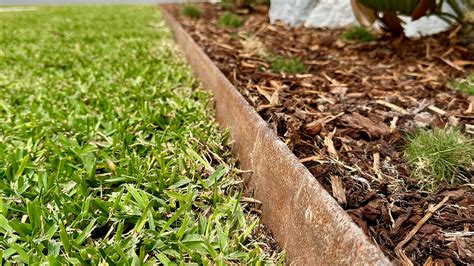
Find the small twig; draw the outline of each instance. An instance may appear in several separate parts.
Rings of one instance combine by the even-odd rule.
[[[389,205],[388,212],[389,217],[392,224],[392,228],[395,227],[395,219],[393,217],[392,213],[391,209],[392,210],[394,206],[394,202],[392,200]]]
[[[446,232],[443,234],[447,237],[469,237],[474,236],[474,232]]]
[[[338,160],[339,158],[337,151],[334,146],[333,140],[333,136],[335,135],[337,128],[335,128],[333,132],[331,132],[325,137],[324,142],[325,145],[329,154],[332,159]]]
[[[439,57],[438,57],[439,59],[449,66],[461,72],[465,73],[466,71],[461,67],[457,65],[448,59],[447,58]]]
[[[455,114],[448,112],[433,105],[429,105],[431,106],[428,106],[428,109],[442,116],[452,116],[461,118],[472,119],[474,118],[474,116],[469,116],[465,115]]]
[[[375,175],[379,178],[377,179],[382,179],[380,165],[380,155],[377,151],[376,153],[373,153],[373,168]]]
[[[429,109],[434,112],[435,112],[440,115],[445,116],[447,115],[447,112],[433,105],[431,105],[427,108]]]
[[[396,253],[401,260],[405,265],[413,265],[413,264],[402,249],[405,244],[407,244],[418,231],[432,216],[435,212],[439,209],[449,200],[449,196],[445,196],[441,202],[436,205],[435,206],[431,205],[428,207],[428,211],[425,215],[416,225],[395,248]]]
[[[316,156],[311,156],[304,158],[303,158],[299,160],[302,163],[310,162],[312,161],[317,162],[321,164],[327,163],[329,161],[323,160],[326,158],[320,155],[314,155]]]
[[[380,153],[376,152],[377,153],[373,153],[373,168],[375,172],[381,171],[380,170]]]
[[[336,175],[332,175],[330,176],[331,182],[332,194],[340,204],[346,204],[347,202],[346,195],[345,197],[346,192],[340,176]]]
[[[404,109],[403,108],[391,103],[381,100],[376,100],[376,103],[382,105],[391,109],[401,114],[405,115],[409,115],[410,113]]]
[[[424,266],[429,266],[433,265],[433,259],[431,255],[425,262],[423,265]]]
[[[324,123],[326,124],[333,121],[334,120],[340,117],[346,113],[344,112],[340,112],[340,113],[334,116],[332,116],[325,118]]]

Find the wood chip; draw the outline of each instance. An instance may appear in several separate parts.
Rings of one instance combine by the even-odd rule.
[[[333,132],[331,132],[326,136],[324,140],[324,144],[327,148],[329,154],[332,159],[338,160],[339,158],[338,154],[334,146],[333,139],[334,136],[336,132],[336,127]]]
[[[345,86],[349,86],[346,84],[342,83],[335,79],[330,78],[326,73],[321,74],[329,81],[330,81],[332,86],[339,86],[337,87]]]
[[[375,172],[380,172],[380,154],[378,152],[373,154],[373,168]]]
[[[463,66],[474,65],[474,61],[460,60],[454,60],[453,63],[458,66],[465,67]]]
[[[305,78],[311,78],[315,75],[311,74],[296,74],[295,77],[298,78],[302,79]]]
[[[445,111],[433,105],[429,105],[431,106],[428,106],[428,109],[439,114],[440,115],[445,116],[449,114]]]
[[[413,264],[402,249],[404,245],[408,243],[411,239],[418,231],[431,217],[435,212],[439,209],[449,200],[449,196],[445,196],[441,202],[434,206],[430,205],[428,208],[428,212],[425,215],[416,225],[405,237],[402,241],[398,243],[395,249],[396,252],[398,256],[405,265],[413,265]]]
[[[396,116],[391,120],[390,127],[390,131],[391,133],[395,132],[399,118],[400,117]]]
[[[243,61],[242,60],[241,65],[242,67],[249,68],[257,68],[257,65]]]
[[[266,90],[261,86],[256,86],[257,91],[263,96],[267,99],[267,101],[271,103],[272,99],[272,95]]]
[[[466,133],[474,135],[474,125],[470,124],[466,124],[465,127]]]
[[[455,69],[462,72],[466,72],[465,71],[461,66],[457,65],[453,62],[448,59],[443,57],[439,57],[439,59],[440,59],[445,63]]]
[[[385,106],[401,114],[406,115],[410,115],[410,113],[404,109],[394,104],[381,100],[376,100],[376,104],[377,103],[381,105]]]
[[[432,256],[429,256],[427,260],[424,262],[423,266],[430,266],[434,265]]]
[[[299,160],[302,163],[310,162],[312,161],[316,162],[323,163],[327,162],[325,157],[321,155],[314,155],[316,156],[312,156],[304,158]]]
[[[346,196],[346,192],[343,185],[342,181],[340,177],[336,175],[332,175],[330,176],[331,180],[332,194],[340,204],[345,204],[347,203]]]
[[[351,115],[345,118],[346,122],[348,122],[351,127],[365,131],[365,132],[371,136],[375,137],[379,137],[390,133],[390,128],[384,124],[382,123],[376,123],[370,119],[357,113],[352,113]]]
[[[274,106],[279,105],[279,91],[277,90],[275,90],[272,95],[270,100],[270,104],[274,105],[276,105]]]
[[[468,107],[465,112],[465,114],[472,114],[474,110],[474,103],[472,102],[470,102]]]
[[[216,45],[222,48],[233,51],[235,50],[235,48],[229,45],[221,43],[216,43]]]
[[[474,237],[474,232],[466,232],[462,231],[460,232],[446,232],[443,234],[447,237]]]
[[[344,115],[344,112],[342,112],[334,116],[328,116],[321,118],[320,118],[315,121],[311,122],[306,125],[306,130],[311,132],[314,134],[318,134],[319,132],[325,124],[329,123],[338,118]]]

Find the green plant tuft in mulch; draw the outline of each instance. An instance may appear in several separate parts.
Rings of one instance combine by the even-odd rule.
[[[270,0],[222,0],[217,3],[217,5],[224,9],[229,10],[233,10],[241,8],[253,8],[259,5],[268,5],[270,4]]]
[[[243,19],[238,15],[230,12],[226,12],[219,17],[217,22],[218,26],[223,27],[234,29],[241,27],[243,24]]]
[[[465,78],[458,79],[447,84],[452,89],[456,90],[472,95],[474,95],[474,75],[471,75]]]
[[[234,0],[223,0],[218,2],[217,1],[217,6],[218,6],[225,10],[232,10],[236,8],[236,4]]]
[[[430,190],[436,189],[440,184],[452,184],[459,180],[458,178],[462,176],[462,171],[469,169],[472,165],[474,158],[474,143],[472,139],[464,135],[457,129],[441,129],[437,128],[432,130],[423,129],[416,132],[407,138],[407,145],[404,153],[404,157],[408,163],[413,177],[417,179],[421,187]]]
[[[239,201],[242,189],[241,181],[232,165],[226,144],[228,135],[220,133],[212,118],[209,95],[199,90],[191,72],[177,54],[168,29],[164,27],[159,14],[153,6],[70,6],[66,7],[41,7],[35,12],[0,13],[0,70],[0,256],[5,264],[98,265],[217,265],[232,264],[257,265],[278,260],[262,243],[264,239],[255,233],[259,223],[258,217],[244,210]]]
[[[306,73],[307,71],[307,67],[300,59],[296,58],[289,58],[277,55],[268,55],[267,58],[270,64],[270,67],[271,71],[279,73],[296,74]]]
[[[376,37],[365,28],[363,27],[351,27],[344,31],[343,35],[342,33],[342,38],[346,40],[353,41],[368,42],[376,40]]]
[[[190,4],[185,4],[187,5],[183,5],[180,9],[180,13],[183,17],[184,16],[194,19],[197,19],[201,17],[202,15],[202,10],[198,7],[194,5]]]

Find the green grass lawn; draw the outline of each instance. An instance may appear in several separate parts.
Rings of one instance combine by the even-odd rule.
[[[0,13],[0,255],[4,263],[97,264],[161,264],[168,265],[188,263],[224,265],[229,263],[254,264],[276,261],[279,257],[270,253],[263,237],[255,233],[259,222],[257,218],[245,211],[239,202],[241,183],[236,170],[232,166],[226,144],[226,135],[219,132],[213,121],[208,95],[200,90],[190,71],[178,54],[169,33],[153,6],[86,6],[76,7],[41,8],[35,12]]]

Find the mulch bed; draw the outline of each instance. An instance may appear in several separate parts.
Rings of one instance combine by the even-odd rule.
[[[455,43],[455,35],[450,32],[416,41],[383,36],[376,41],[366,43],[344,42],[339,38],[343,30],[291,28],[281,24],[270,24],[265,9],[243,15],[246,24],[237,30],[224,29],[216,25],[218,15],[223,11],[210,4],[203,4],[204,16],[197,20],[179,17],[177,6],[168,6],[192,36],[248,101],[324,187],[333,196],[365,232],[390,258],[406,262],[408,257],[413,263],[474,264],[474,196],[472,172],[467,174],[471,181],[467,184],[440,187],[436,192],[420,191],[416,180],[410,176],[407,164],[403,158],[404,136],[420,126],[438,127],[457,126],[467,134],[474,134],[474,97],[455,92],[446,87],[447,81],[474,72],[474,51]],[[309,67],[306,74],[288,75],[270,72],[268,62],[259,54],[260,43],[271,53],[300,59]],[[438,204],[438,208],[426,222],[419,222],[431,212],[430,207]],[[417,226],[421,226],[414,235],[409,233]]]

